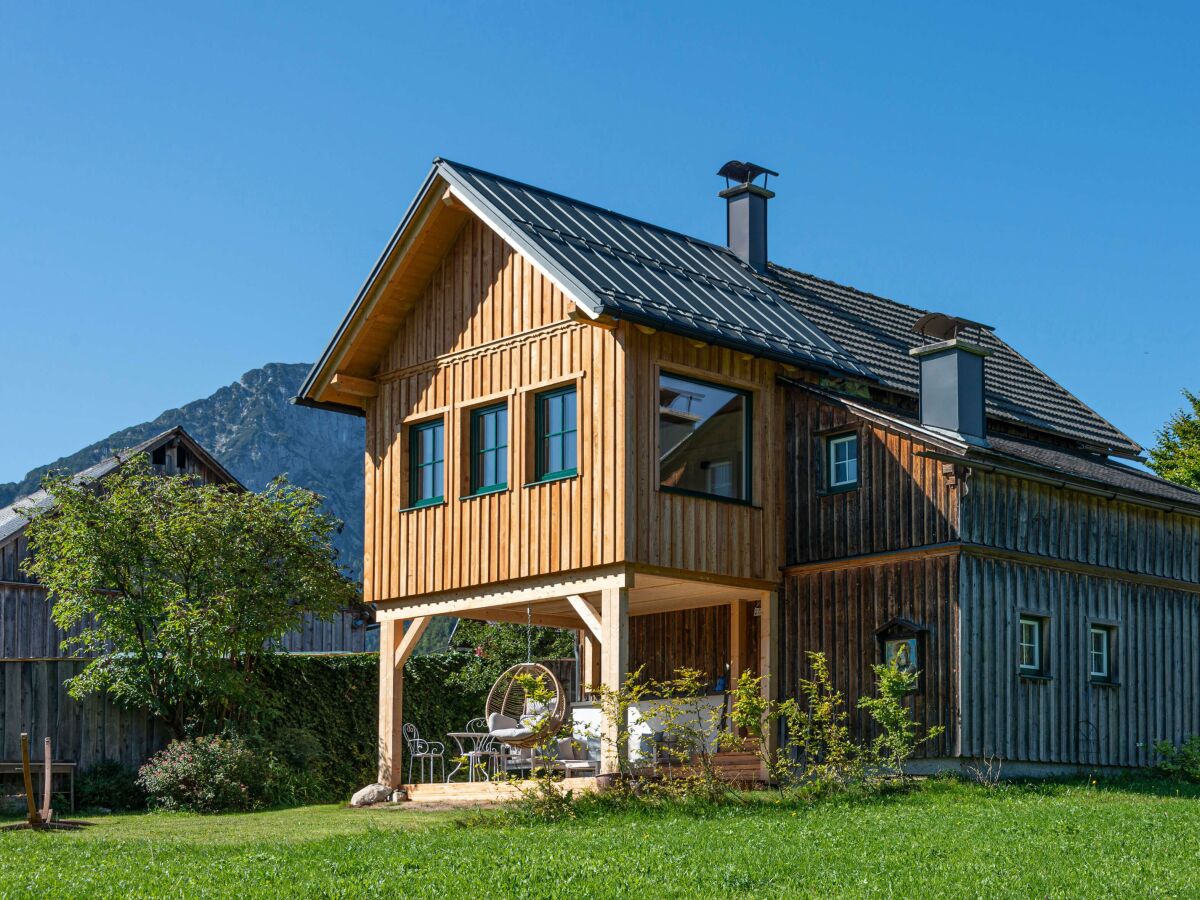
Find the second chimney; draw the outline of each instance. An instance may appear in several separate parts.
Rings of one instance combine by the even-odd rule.
[[[758,271],[765,271],[767,262],[767,201],[776,195],[766,188],[767,177],[779,174],[751,162],[729,161],[716,173],[726,179],[727,187],[718,194],[727,201],[727,247]],[[763,177],[763,185],[754,183],[759,176]]]
[[[912,349],[909,353],[920,361],[920,424],[956,433],[970,443],[986,445],[986,421],[984,391],[984,361],[990,351],[956,336],[946,340]]]

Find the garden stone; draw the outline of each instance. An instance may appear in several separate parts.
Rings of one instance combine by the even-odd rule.
[[[390,801],[393,789],[380,783],[373,783],[362,788],[353,795],[350,803],[351,807],[360,807]]]

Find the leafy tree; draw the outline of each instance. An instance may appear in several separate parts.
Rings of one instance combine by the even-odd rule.
[[[1200,489],[1200,396],[1184,389],[1183,393],[1191,408],[1178,410],[1157,434],[1157,445],[1149,450],[1149,467],[1161,477],[1191,488]]]
[[[62,649],[93,659],[67,684],[73,697],[102,692],[126,706],[145,709],[164,722],[176,738],[222,728],[253,716],[257,671],[271,644],[299,624],[308,611],[324,617],[357,600],[357,589],[341,572],[329,540],[339,523],[319,511],[320,497],[277,478],[263,493],[239,492],[222,485],[203,485],[188,477],[155,475],[146,457],[138,455],[98,483],[53,476],[43,483],[56,502],[48,512],[34,517],[28,529],[31,551],[23,569],[47,587],[55,599],[53,621],[68,634]]]
[[[509,667],[530,657],[533,661],[573,657],[574,653],[574,633],[568,630],[511,623],[492,623],[460,618],[451,642],[454,647],[473,650],[479,659],[478,666],[465,667],[458,677],[472,688],[487,688]]]

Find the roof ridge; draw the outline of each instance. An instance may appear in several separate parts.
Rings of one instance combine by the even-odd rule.
[[[753,275],[759,274],[727,246],[709,241],[681,231],[654,223],[593,203],[477,167],[438,156],[434,160],[435,165],[445,164],[455,169],[461,169],[524,189],[536,192],[578,206],[583,207],[644,227],[675,236],[702,246],[717,250],[739,263]]]

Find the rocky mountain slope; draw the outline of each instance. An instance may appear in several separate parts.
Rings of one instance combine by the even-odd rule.
[[[259,491],[277,474],[285,473],[291,481],[325,496],[327,509],[346,524],[337,542],[344,563],[358,575],[361,569],[363,542],[363,467],[364,424],[361,418],[295,406],[290,403],[310,365],[273,363],[246,373],[242,378],[208,397],[165,412],[153,420],[121,430],[74,453],[29,472],[21,481],[0,485],[0,507],[37,489],[41,478],[50,469],[77,471],[178,424],[182,426],[250,489]]]

